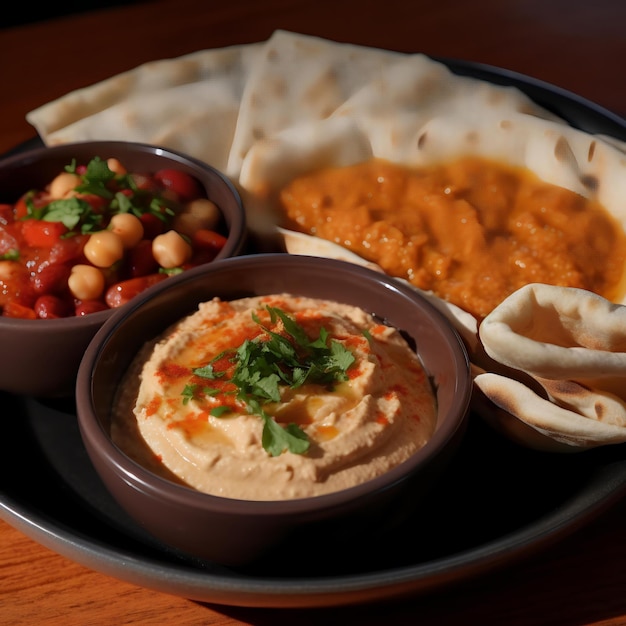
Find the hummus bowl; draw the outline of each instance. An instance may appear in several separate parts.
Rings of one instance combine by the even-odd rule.
[[[123,509],[164,546],[187,555],[229,566],[247,566],[266,559],[318,558],[346,558],[364,542],[379,541],[420,504],[420,497],[436,486],[437,476],[453,456],[464,435],[471,394],[471,380],[468,356],[462,340],[443,314],[414,289],[379,272],[344,261],[309,256],[268,253],[225,259],[190,270],[147,290],[105,322],[88,347],[78,372],[76,402],[80,433],[89,456],[102,481]],[[138,387],[139,373],[132,367],[138,354],[174,325],[194,314],[200,306],[216,298],[227,303],[286,293],[298,298],[330,301],[366,312],[402,334],[418,356],[435,398],[435,424],[425,443],[404,460],[365,480],[320,495],[264,498],[263,492],[271,490],[259,460],[253,461],[249,476],[259,497],[228,496],[205,493],[132,454],[112,433],[124,390]]]
[[[180,153],[153,145],[119,141],[84,141],[52,147],[37,147],[13,154],[0,161],[0,205],[11,210],[29,190],[44,190],[70,163],[86,164],[96,157],[103,159],[116,159],[128,172],[152,174],[160,170],[184,172],[194,177],[199,184],[200,193],[218,206],[222,248],[215,254],[217,259],[239,254],[245,246],[247,233],[245,215],[239,194],[225,176],[205,163]],[[108,308],[89,313],[36,319],[14,316],[5,311],[5,299],[0,301],[0,350],[6,362],[0,371],[0,390],[18,394],[46,397],[73,396],[78,367],[87,345],[101,325],[110,317],[114,309]],[[40,269],[53,264],[70,266],[53,258],[54,249],[50,247],[31,248],[18,252],[23,258],[28,254],[35,267],[31,273],[41,276]],[[5,266],[15,262],[7,231],[0,233],[0,299],[7,287]],[[45,218],[26,221],[43,223]],[[5,220],[0,215],[0,231]],[[65,242],[78,238],[65,236]],[[148,239],[145,229],[142,243]],[[108,278],[108,268],[101,272]]]

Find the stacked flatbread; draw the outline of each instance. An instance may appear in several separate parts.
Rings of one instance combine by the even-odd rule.
[[[289,253],[334,257],[366,265],[372,264],[332,243],[281,228],[275,206],[278,192],[291,178],[319,167],[351,165],[374,156],[409,165],[426,165],[466,155],[482,156],[530,169],[547,182],[559,185],[602,203],[626,229],[626,159],[621,142],[580,132],[532,102],[519,90],[459,76],[422,54],[401,54],[277,30],[268,41],[199,52],[177,58],[152,62],[64,96],[29,113],[27,118],[47,145],[92,139],[119,139],[155,143],[191,154],[225,172],[240,189],[248,212],[250,228],[262,237],[278,235]],[[626,330],[626,309],[586,292],[532,284],[511,296],[479,325],[471,315],[429,294],[425,294],[452,322],[466,342],[475,372],[475,402],[481,413],[516,440],[537,448],[571,451],[626,441]]]

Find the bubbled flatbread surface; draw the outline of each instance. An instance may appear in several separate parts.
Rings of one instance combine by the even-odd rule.
[[[365,260],[333,243],[280,228],[276,200],[280,189],[296,176],[323,167],[350,165],[375,157],[409,165],[428,165],[465,156],[479,156],[530,169],[541,179],[602,203],[626,230],[626,155],[623,142],[578,131],[536,104],[519,90],[453,74],[446,66],[422,54],[402,54],[278,30],[265,42],[201,51],[178,58],[152,62],[68,94],[29,113],[27,118],[48,145],[88,139],[127,139],[158,144],[187,153],[225,171],[242,193],[250,227],[263,241],[277,238],[288,252],[330,257],[367,265]],[[512,439],[533,447],[570,451],[625,441],[623,339],[624,309],[582,291],[535,285],[514,294],[480,324],[471,315],[429,293],[421,292],[447,316],[467,344],[475,375],[474,406]],[[568,336],[570,343],[550,338]]]
[[[205,50],[175,58],[150,62],[100,82],[69,93],[28,113],[26,118],[36,129],[47,146],[89,140],[124,140],[155,144],[183,152],[209,163],[220,170],[225,170],[238,118],[242,94],[253,61],[262,44],[250,44],[217,49]]]

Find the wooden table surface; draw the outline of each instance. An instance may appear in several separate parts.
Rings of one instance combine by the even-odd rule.
[[[495,65],[539,78],[581,95],[618,114],[626,116],[626,3],[612,0],[478,0],[470,3],[459,0],[312,1],[282,0],[231,0],[221,3],[204,0],[156,0],[0,30],[0,154],[35,136],[24,115],[45,102],[146,62],[207,48],[266,40],[276,28],[406,52],[419,52]],[[439,592],[384,604],[326,609],[264,609],[208,605],[145,589],[91,570],[47,549],[0,520],[0,624],[25,624],[289,624],[343,623],[366,624],[626,624],[626,504],[623,500],[571,536],[509,567]]]

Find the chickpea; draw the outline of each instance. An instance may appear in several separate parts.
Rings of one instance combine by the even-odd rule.
[[[88,261],[97,267],[104,268],[110,267],[124,256],[124,246],[122,240],[119,235],[111,231],[105,230],[93,233],[85,244],[83,252]]]
[[[127,170],[121,163],[118,159],[114,158],[108,158],[107,161],[107,165],[111,171],[118,175],[122,175],[127,174]]]
[[[81,178],[76,174],[68,172],[62,172],[53,179],[49,186],[49,192],[52,199],[60,199],[65,197],[72,192],[81,182]]]
[[[111,218],[109,228],[112,232],[118,235],[122,241],[124,248],[129,249],[135,247],[144,235],[144,230],[143,225],[140,219],[131,213],[117,213]]]
[[[152,249],[152,254],[161,267],[168,269],[178,267],[190,259],[192,255],[192,249],[190,245],[176,230],[171,230],[163,234],[159,235],[153,240]]]
[[[80,300],[93,300],[98,298],[102,295],[105,285],[105,278],[102,272],[96,267],[90,265],[78,264],[72,267],[71,273],[68,279],[68,286],[73,296]]]
[[[181,213],[176,216],[173,225],[174,229],[183,234],[190,236],[199,229],[216,230],[221,216],[220,211],[215,203],[207,199],[201,198],[189,202]]]

